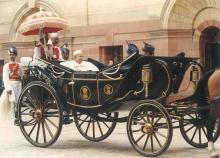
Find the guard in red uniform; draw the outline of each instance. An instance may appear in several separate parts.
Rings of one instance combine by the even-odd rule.
[[[6,63],[3,68],[3,81],[5,89],[3,92],[2,96],[1,96],[1,100],[8,99],[8,101],[10,104],[11,111],[15,114],[16,105],[22,88],[21,79],[23,76],[23,72],[21,64],[16,62],[15,59],[17,55],[17,51],[16,47],[13,46],[9,48],[8,52],[10,59],[9,63]],[[2,98],[2,97],[7,96],[4,98]],[[17,120],[14,121],[17,122]]]

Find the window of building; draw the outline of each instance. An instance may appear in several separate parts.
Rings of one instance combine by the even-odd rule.
[[[108,65],[115,63],[116,63],[122,60],[123,58],[123,46],[102,46],[104,47],[100,47],[100,52],[99,57],[100,55],[100,61],[105,64],[110,64]]]

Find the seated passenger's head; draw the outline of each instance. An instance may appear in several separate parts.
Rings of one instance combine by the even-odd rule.
[[[68,60],[69,58],[69,52],[70,52],[68,48],[67,49],[67,44],[64,44],[61,48],[61,53],[64,60]]]
[[[149,56],[154,56],[155,47],[149,44],[144,42],[144,45],[142,49],[144,53],[144,55]]]
[[[129,43],[128,46],[127,53],[128,55],[132,55],[134,53],[139,53],[139,50],[135,44]]]
[[[83,54],[82,50],[80,49],[81,50],[77,50],[73,52],[73,57],[74,61],[80,64],[82,63],[84,57]]]
[[[53,46],[54,46],[58,45],[59,41],[59,38],[58,33],[50,33],[51,43],[52,41]]]

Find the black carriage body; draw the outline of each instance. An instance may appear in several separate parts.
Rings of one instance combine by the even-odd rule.
[[[124,60],[120,63],[110,66],[101,65],[103,69],[98,72],[90,71],[83,71],[75,72],[62,66],[58,64],[50,64],[53,68],[56,67],[57,69],[62,68],[58,71],[65,74],[57,78],[57,83],[56,89],[62,98],[60,100],[65,100],[68,105],[75,108],[83,110],[91,110],[110,111],[119,109],[122,104],[124,103],[128,106],[127,102],[131,101],[135,101],[148,99],[152,100],[163,101],[172,92],[177,93],[186,71],[191,64],[196,62],[196,58],[172,57],[163,57],[145,56],[137,54],[133,54]],[[145,96],[144,85],[142,81],[142,70],[145,65],[149,65],[152,71],[152,81],[149,85],[148,89],[149,93],[147,97]],[[50,68],[51,74],[55,73]],[[68,71],[64,71],[65,68]]]

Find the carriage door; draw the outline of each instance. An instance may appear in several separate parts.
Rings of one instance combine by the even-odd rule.
[[[206,70],[215,69],[213,68],[220,67],[220,43],[207,43],[205,49],[205,60]]]

